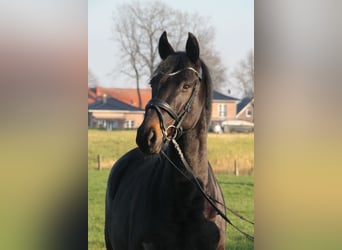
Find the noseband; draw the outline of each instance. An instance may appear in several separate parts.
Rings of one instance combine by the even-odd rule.
[[[187,113],[190,111],[196,95],[197,95],[199,87],[199,83],[202,79],[202,70],[198,71],[191,67],[185,68],[172,73],[166,74],[162,72],[164,74],[168,76],[173,76],[178,74],[186,70],[190,70],[195,72],[200,81],[196,81],[195,85],[191,94],[183,110],[178,114],[176,113],[168,103],[162,100],[155,98],[150,100],[147,104],[145,110],[151,109],[155,109],[158,115],[160,122],[160,127],[162,131],[163,135],[164,141],[169,141],[180,137],[183,131],[183,129],[181,125]],[[174,120],[176,122],[172,125],[171,125],[166,128],[163,113],[162,115],[162,110],[166,111]]]

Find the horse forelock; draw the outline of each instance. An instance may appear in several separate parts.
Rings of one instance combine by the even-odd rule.
[[[160,75],[161,71],[162,72],[164,76],[180,69],[181,69],[182,65],[182,58],[181,54],[185,54],[181,52],[177,52],[169,56],[159,64],[153,73],[152,78],[151,76],[152,80],[153,80],[154,77]],[[154,82],[155,81],[151,81],[150,83],[152,86]]]

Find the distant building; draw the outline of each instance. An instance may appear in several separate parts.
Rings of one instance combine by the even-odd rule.
[[[114,98],[105,96],[102,100],[99,100],[89,105],[88,106],[88,126],[91,128],[97,128],[109,130],[118,129],[135,129],[139,127],[143,120],[144,116],[144,110],[125,103],[121,101]]]
[[[254,98],[244,98],[238,102],[236,109],[236,114],[235,119],[229,119],[225,121],[222,122],[221,125],[223,128],[224,132],[253,132],[254,130]]]
[[[92,128],[101,128],[110,130],[115,129],[134,129],[139,127],[143,120],[144,116],[144,108],[149,100],[151,99],[151,88],[140,90],[142,101],[142,108],[139,108],[139,102],[136,89],[114,88],[107,88],[97,87],[88,89],[88,126]],[[254,99],[245,98],[241,100],[237,98],[225,95],[213,90],[213,93],[211,124],[212,128],[218,125],[224,128],[224,124],[228,122],[232,122],[236,124],[240,121],[244,121],[252,123],[254,122]]]
[[[239,120],[243,120],[249,122],[253,122],[254,124],[254,98],[244,98],[238,103],[237,108],[237,112],[236,119]]]
[[[239,99],[230,96],[224,95],[216,91],[213,91],[212,111],[211,118],[212,124],[220,124],[224,121],[227,120],[231,120],[236,118],[237,103],[239,102]]]

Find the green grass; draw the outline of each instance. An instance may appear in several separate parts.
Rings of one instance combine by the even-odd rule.
[[[88,249],[105,249],[104,236],[104,226],[105,200],[106,184],[109,172],[104,170],[102,171],[88,171]]]
[[[88,173],[88,249],[105,249],[104,236],[104,224],[105,194],[106,184],[109,172],[108,170],[99,171],[91,170]],[[227,206],[248,218],[254,221],[254,181],[252,176],[240,176],[216,175],[219,181],[224,194]],[[243,236],[230,226],[228,224],[227,229],[226,249],[253,249],[253,243],[244,238]],[[228,212],[227,214],[231,221],[242,230],[254,235],[254,230],[253,226],[246,223],[235,217]]]
[[[215,172],[232,174],[234,170],[234,162],[236,159],[240,174],[245,175],[249,175],[253,173],[254,159],[254,134],[218,134],[208,133],[208,158],[212,165]],[[114,131],[88,130],[88,169],[93,169],[97,168],[97,155],[101,154],[101,165],[106,168],[110,168],[116,160],[131,149],[136,147],[135,138],[136,134],[136,130],[124,131]]]
[[[223,192],[225,198],[226,206],[231,209],[232,209],[249,220],[254,221],[254,180],[252,176],[233,176],[223,175],[217,174],[216,176],[219,182]],[[237,231],[231,226],[227,224],[226,241],[226,249],[254,249],[254,244]],[[232,212],[227,211],[227,215],[233,224],[243,231],[250,235],[254,235],[254,226],[240,219],[231,213]]]

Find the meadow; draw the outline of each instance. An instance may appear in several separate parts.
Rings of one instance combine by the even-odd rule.
[[[234,174],[234,161],[238,165],[240,175],[249,175],[253,174],[254,166],[254,134],[220,134],[208,133],[208,158],[215,172],[225,174]],[[101,155],[101,167],[106,168],[111,168],[117,159],[119,159],[123,154],[136,147],[135,138],[136,134],[136,130],[111,131],[97,130],[90,129],[88,132],[88,169],[97,169],[97,155]]]
[[[223,191],[226,203],[229,208],[233,209],[247,218],[254,221],[254,180],[253,176],[254,162],[254,134],[216,134],[208,133],[208,156]],[[104,207],[106,184],[110,169],[115,161],[132,148],[136,147],[135,140],[136,131],[111,131],[89,130],[88,133],[88,249],[105,249],[103,229],[104,231]],[[227,232],[226,249],[254,249],[254,244],[234,229],[229,225],[227,225]],[[254,227],[236,217],[227,211],[228,218],[240,229],[254,236]],[[102,171],[97,171],[97,155],[101,155],[101,161]],[[234,160],[239,167],[240,176],[234,176]]]

